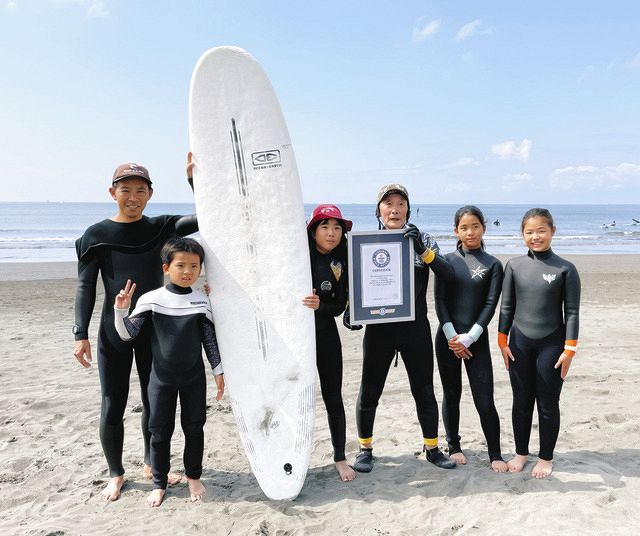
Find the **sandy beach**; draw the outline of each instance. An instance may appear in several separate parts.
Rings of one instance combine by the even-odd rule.
[[[203,479],[207,492],[204,503],[190,504],[186,484],[170,488],[162,508],[151,510],[143,504],[152,484],[141,478],[142,452],[138,382],[134,371],[125,423],[125,467],[128,479],[120,500],[106,504],[97,497],[108,477],[98,435],[100,389],[97,366],[85,371],[74,359],[72,332],[75,285],[75,264],[0,263],[0,380],[0,535],[168,534],[349,535],[477,535],[638,534],[640,494],[640,355],[636,341],[640,308],[640,255],[570,257],[582,274],[580,346],[561,396],[562,419],[553,475],[542,482],[530,476],[534,458],[521,474],[495,474],[490,470],[484,440],[464,373],[461,426],[462,444],[470,463],[450,471],[439,470],[418,456],[422,439],[402,362],[390,372],[378,412],[375,431],[376,469],[350,483],[341,483],[334,469],[326,414],[318,391],[314,449],[307,481],[297,501],[281,503],[269,501],[258,488],[242,449],[228,398],[215,402],[213,381],[209,381],[209,402]],[[354,408],[359,387],[362,331],[349,332],[340,326],[345,360],[343,393],[347,415],[347,456],[352,462],[358,447]],[[496,402],[502,425],[502,451],[507,459],[513,452],[510,412],[511,388],[495,342],[496,318],[491,325]],[[172,450],[174,468],[181,469],[182,434],[177,427]],[[97,304],[90,335],[94,350],[99,308]],[[430,284],[429,313],[433,328],[437,327]],[[537,428],[535,424],[530,450],[538,452]],[[434,373],[437,397],[442,400],[437,369]],[[444,444],[444,428],[440,425],[440,439]]]

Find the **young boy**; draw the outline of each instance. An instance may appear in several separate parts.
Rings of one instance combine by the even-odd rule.
[[[75,324],[73,328],[75,339],[74,357],[86,368],[91,367],[92,355],[88,334],[89,325],[96,299],[96,289],[98,274],[102,277],[105,293],[98,336],[98,364],[102,396],[100,426],[100,438],[109,469],[110,481],[100,494],[102,500],[113,501],[118,499],[124,482],[124,468],[122,462],[124,434],[123,417],[127,402],[131,369],[134,355],[140,384],[143,409],[141,422],[145,448],[143,476],[151,479],[149,452],[148,409],[147,386],[151,369],[151,346],[148,332],[140,335],[135,342],[123,342],[115,331],[112,303],[129,276],[137,282],[137,293],[132,297],[134,306],[139,295],[163,285],[163,276],[159,252],[169,236],[191,234],[198,230],[196,216],[171,216],[145,217],[143,212],[153,193],[151,178],[146,167],[133,163],[126,163],[117,167],[112,178],[109,193],[117,204],[117,213],[112,218],[103,220],[89,227],[76,243],[78,259],[78,284],[75,306]],[[170,475],[171,484],[180,481],[180,475]]]
[[[198,242],[192,239],[175,237],[168,240],[161,250],[162,269],[169,278],[169,284],[141,296],[131,316],[126,316],[137,285],[129,280],[115,298],[115,327],[122,340],[127,341],[137,337],[147,320],[151,327],[153,361],[148,391],[150,407],[149,429],[151,433],[151,462],[154,488],[145,503],[152,508],[160,506],[165,495],[170,464],[170,441],[174,429],[177,398],[180,397],[182,428],[185,436],[184,465],[192,501],[200,501],[205,491],[201,481],[204,435],[203,429],[206,418],[206,380],[202,357],[202,346],[214,372],[217,389],[216,399],[220,400],[224,391],[224,377],[209,302],[204,294],[191,288],[200,274],[205,252]]]

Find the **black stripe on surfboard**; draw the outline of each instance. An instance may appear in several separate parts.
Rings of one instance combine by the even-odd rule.
[[[230,132],[237,178],[238,186],[240,195],[245,198],[249,195],[248,188],[244,156],[242,148],[242,141],[240,132],[238,129],[234,118],[232,118],[231,123],[233,124]]]

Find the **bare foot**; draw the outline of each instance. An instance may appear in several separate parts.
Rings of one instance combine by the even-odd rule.
[[[356,473],[351,466],[349,466],[345,460],[341,461],[335,462],[336,471],[337,470],[342,481],[345,482],[351,481],[356,478]]]
[[[190,493],[191,502],[201,501],[205,493],[206,489],[200,480],[201,479],[192,479],[187,477],[187,480]]]
[[[520,455],[516,454],[507,464],[508,470],[510,472],[521,472],[528,460],[528,456],[524,455]]]
[[[149,507],[153,508],[158,507],[162,504],[166,491],[167,490],[161,489],[153,489],[151,493],[146,497],[145,504]]]
[[[552,472],[553,468],[553,460],[544,460],[539,458],[531,473],[534,478],[541,479],[547,478]]]
[[[456,462],[456,464],[462,465],[466,465],[467,464],[467,460],[465,456],[462,452],[458,452],[456,453],[450,454],[450,458]]]
[[[121,489],[125,481],[124,477],[123,475],[111,478],[109,482],[105,488],[101,491],[100,496],[101,501],[115,501],[119,499],[121,493]]]
[[[167,476],[167,482],[169,486],[173,486],[182,482],[182,476],[180,473],[170,472]],[[144,463],[142,473],[143,478],[150,480],[153,478],[151,465]]]
[[[495,460],[491,462],[491,467],[494,472],[503,473],[508,471],[509,469],[507,463],[502,460]]]

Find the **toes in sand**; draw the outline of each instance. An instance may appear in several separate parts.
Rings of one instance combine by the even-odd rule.
[[[191,502],[201,501],[205,493],[206,489],[202,483],[200,479],[195,479],[187,478]]]
[[[158,507],[162,504],[166,491],[167,490],[161,489],[153,489],[146,499],[145,502],[146,505],[153,508]]]
[[[100,496],[101,500],[106,501],[114,501],[119,499],[121,492],[122,487],[125,481],[123,476],[119,476],[111,478],[109,482],[105,488],[101,491]]]
[[[491,462],[491,467],[494,472],[503,473],[508,471],[509,469],[507,463],[502,460],[495,460]]]
[[[553,470],[553,460],[546,460],[538,459],[538,460],[531,473],[534,478],[541,479],[547,478],[551,474]]]
[[[342,481],[345,482],[352,481],[356,477],[356,473],[351,466],[349,466],[345,459],[342,461],[335,462],[336,471],[337,470]]]
[[[528,456],[524,455],[520,455],[516,454],[507,464],[509,472],[521,472],[528,460]]]

